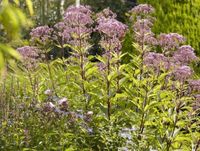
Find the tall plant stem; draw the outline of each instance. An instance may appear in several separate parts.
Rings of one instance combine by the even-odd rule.
[[[109,56],[107,58],[107,80],[106,84],[107,94],[107,107],[108,119],[110,120],[111,113],[111,109],[110,94],[110,82],[108,78],[108,77],[110,73],[110,53],[109,51]]]
[[[52,73],[51,68],[49,62],[47,58],[47,53],[45,54],[46,60],[46,61],[48,72],[50,79],[52,87],[53,90],[56,96],[57,96],[56,88],[55,85]]]

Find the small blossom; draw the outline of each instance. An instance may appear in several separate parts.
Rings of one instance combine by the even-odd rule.
[[[55,107],[55,105],[51,102],[47,102],[44,106],[43,110],[46,112],[54,111]]]
[[[43,44],[48,44],[49,41],[51,41],[51,37],[52,35],[53,29],[48,27],[49,26],[41,26],[37,27],[33,29],[32,30],[30,34],[31,36],[31,41],[36,43],[40,42],[38,43],[45,45]]]
[[[192,69],[188,66],[179,66],[181,67],[177,67],[173,73],[175,77],[175,79],[180,81],[183,82],[191,77],[193,73]]]
[[[50,96],[52,95],[52,91],[50,89],[46,89],[48,90],[45,90],[44,94]]]
[[[175,52],[173,57],[175,61],[180,62],[182,64],[187,64],[192,62],[193,61],[197,60],[197,58],[194,52],[194,50],[191,46],[187,45],[183,45],[185,46],[182,46]]]
[[[145,4],[141,4],[139,5],[134,7],[130,12],[141,15],[142,14],[150,14],[154,12],[155,11],[153,7],[151,5]]]
[[[61,111],[67,111],[68,109],[68,103],[67,98],[63,98],[59,100],[58,103],[60,107]]]
[[[169,50],[173,50],[178,48],[180,44],[181,44],[185,42],[185,38],[183,36],[176,33],[171,33],[169,34],[160,34],[159,39],[159,45],[165,50],[163,51]]]

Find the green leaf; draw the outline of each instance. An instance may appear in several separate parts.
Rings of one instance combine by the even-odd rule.
[[[32,1],[30,0],[26,0],[26,3],[28,7],[30,15],[33,15],[34,14]]]
[[[21,57],[19,53],[11,47],[3,44],[0,44],[0,51],[5,55],[9,55],[7,56],[12,57],[19,60],[21,59]]]

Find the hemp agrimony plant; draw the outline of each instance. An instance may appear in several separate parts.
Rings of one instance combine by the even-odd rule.
[[[192,68],[199,59],[195,54],[195,50],[189,45],[185,45],[186,39],[177,33],[162,33],[158,36],[152,32],[153,23],[157,20],[151,16],[155,13],[153,6],[142,4],[133,8],[129,13],[130,22],[129,27],[117,20],[117,16],[108,8],[96,14],[92,10],[89,6],[71,6],[67,8],[64,14],[63,19],[52,27],[42,26],[34,28],[31,32],[30,46],[18,48],[19,53],[22,55],[23,59],[19,66],[24,69],[10,74],[7,79],[9,84],[4,83],[0,89],[0,96],[5,99],[10,98],[15,101],[20,103],[12,108],[12,111],[7,114],[6,118],[2,119],[3,123],[0,127],[0,149],[15,150],[31,149],[42,150],[133,150],[137,151],[150,150],[162,151],[181,150],[189,150],[198,151],[200,145],[199,124],[200,90],[200,81],[196,75]],[[123,43],[127,33],[132,35],[133,41],[128,45],[133,45],[134,51],[130,53],[122,53]],[[102,55],[90,55],[89,52],[94,44],[92,39],[94,35],[99,36],[97,42],[102,51]],[[51,49],[55,46],[62,48],[58,51],[60,58],[53,57],[49,57]],[[131,60],[127,63],[123,62],[123,56],[130,56]],[[70,57],[65,57],[66,48],[70,50]],[[11,93],[3,93],[7,90],[14,90],[18,89]],[[33,100],[35,104],[26,106]],[[29,79],[28,84],[25,79]],[[15,109],[19,107],[17,113]],[[10,119],[9,123],[5,119]],[[16,79],[17,83],[12,82]],[[28,94],[26,88],[30,91]],[[17,127],[19,131],[15,132]],[[15,79],[12,79],[14,74]],[[9,135],[5,134],[6,131]]]

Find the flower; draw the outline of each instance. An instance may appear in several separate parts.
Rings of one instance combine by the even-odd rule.
[[[191,46],[187,45],[183,45],[185,46],[182,46],[179,48],[178,49],[174,54],[173,56],[174,60],[181,63],[182,64],[187,64],[192,62],[193,61],[197,60],[197,58],[194,52],[194,50]]]
[[[189,87],[191,90],[200,92],[200,80],[190,80],[189,83]]]
[[[33,29],[32,30],[30,34],[31,36],[31,41],[37,43],[39,42],[39,44],[47,44],[52,40],[51,37],[53,30],[54,29],[47,27],[49,26],[40,26],[38,27],[37,27]]]
[[[45,103],[45,104],[43,108],[44,111],[47,112],[54,111],[55,107],[55,106],[52,102],[49,102]]]
[[[109,19],[105,20],[101,21],[103,22],[99,22],[99,24],[97,28],[98,31],[102,33],[111,38],[112,37],[119,38],[119,39],[123,37],[124,37],[127,27],[126,25],[120,22],[115,19]]]
[[[92,26],[93,22],[92,16],[92,12],[88,6],[82,6],[78,7],[74,6],[71,6],[66,9],[64,16],[64,22],[57,25],[54,25],[61,31],[60,33],[60,37],[62,37],[62,41],[64,41],[64,43],[67,43],[75,47],[79,50],[84,50],[88,49],[91,45],[89,43],[90,34],[91,34],[93,30]]]
[[[184,66],[186,65],[178,67],[174,70],[174,72],[173,73],[175,77],[175,79],[180,81],[183,82],[192,76],[193,72],[191,68],[188,66]]]
[[[154,12],[155,11],[153,7],[151,5],[145,4],[141,4],[139,5],[134,7],[130,12],[137,14],[140,14],[138,15],[143,14],[150,14]]]
[[[38,62],[37,58],[39,57],[39,50],[35,47],[29,46],[25,46],[23,47],[17,48],[17,51],[21,54],[23,58],[23,62],[22,62],[26,67],[30,69],[36,66],[37,62]]]
[[[96,14],[97,20],[98,23],[103,21],[107,19],[114,19],[118,16],[109,9],[111,8],[107,8],[105,9],[99,13]]]
[[[107,51],[111,51],[111,50],[115,51],[119,51],[121,48],[121,40],[125,35],[127,27],[126,25],[118,21],[112,17],[108,17],[107,15],[107,18],[101,19],[99,20],[98,25],[96,29],[98,31],[102,34],[102,39],[101,37],[100,45]],[[110,14],[112,14],[111,12]]]
[[[58,101],[58,105],[60,106],[60,110],[63,111],[67,111],[68,109],[68,103],[67,98],[63,98]]]
[[[199,110],[200,108],[200,94],[196,94],[198,95],[195,95],[195,101],[193,103],[193,110]]]
[[[48,90],[45,90],[44,94],[50,96],[52,95],[52,91],[50,89],[46,89]]]
[[[81,5],[80,7],[72,6],[68,7],[64,14],[64,21],[65,23],[70,25],[70,26],[74,25],[72,26],[82,26],[89,25],[93,24],[93,21],[91,17],[92,13],[92,11],[91,11],[89,6],[83,6]]]
[[[148,67],[152,67],[158,70],[161,70],[159,69],[163,68],[167,70],[169,69],[171,65],[168,58],[166,57],[162,54],[153,52],[150,52],[144,55],[144,64]]]
[[[163,33],[161,34],[160,35],[158,41],[160,46],[165,50],[163,51],[169,50],[173,50],[178,48],[181,43],[185,42],[185,38],[183,36],[176,33],[165,34]]]
[[[153,25],[152,21],[149,19],[138,19],[135,23],[133,27],[134,29],[135,35],[135,39],[138,43],[142,44],[157,45],[157,39],[153,36],[155,36],[153,32],[152,33],[151,29]]]

